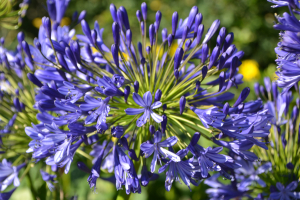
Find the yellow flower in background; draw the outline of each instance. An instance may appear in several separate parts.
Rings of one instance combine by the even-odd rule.
[[[33,26],[37,28],[39,28],[40,27],[42,23],[42,19],[40,18],[34,18],[32,22]]]
[[[61,24],[60,24],[62,27],[68,25],[70,25],[71,21],[71,19],[67,17],[63,17],[61,21]]]
[[[260,77],[259,64],[258,65],[257,61],[249,59],[250,60],[246,60],[242,61],[242,64],[239,68],[239,72],[243,75],[244,79],[244,80],[249,81],[253,79],[258,79]]]

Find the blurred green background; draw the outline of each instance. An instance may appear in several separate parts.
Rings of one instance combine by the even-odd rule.
[[[203,23],[206,29],[208,28],[215,19],[221,19],[221,27],[226,27],[228,32],[234,32],[234,43],[239,50],[243,50],[245,53],[240,71],[244,76],[245,83],[236,90],[232,91],[236,93],[246,86],[253,88],[253,82],[261,81],[264,76],[268,76],[273,80],[276,78],[274,73],[276,69],[275,60],[276,56],[274,50],[279,39],[278,32],[271,27],[275,21],[274,12],[282,13],[285,8],[272,9],[270,3],[265,0],[168,0],[161,1],[159,0],[154,0],[145,2],[148,4],[148,24],[155,22],[155,14],[158,9],[162,12],[162,19],[160,32],[164,26],[170,31],[172,14],[176,10],[181,18],[186,18],[192,6],[197,5],[200,11],[203,15]],[[62,23],[67,25],[71,22],[72,14],[77,10],[79,14],[83,9],[87,11],[86,21],[93,27],[94,20],[98,20],[101,28],[104,28],[103,40],[109,47],[112,42],[111,31],[112,20],[109,9],[109,4],[114,3],[117,7],[122,6],[126,7],[130,20],[130,24],[134,34],[139,34],[138,22],[135,14],[143,1],[137,0],[114,0],[110,1],[96,0],[71,0],[64,19]],[[83,157],[76,155],[73,162],[70,173],[63,178],[64,186],[70,198],[77,195],[79,200],[84,199],[112,199],[116,197],[117,193],[113,184],[100,180],[97,182],[97,189],[95,193],[89,189],[87,181],[88,174],[86,174],[77,169],[76,162]],[[171,192],[166,192],[164,188],[164,175],[157,181],[149,184],[148,188],[142,188],[142,194],[133,194],[130,199],[134,200],[159,199],[207,199],[205,192],[206,186],[202,184],[198,187],[192,187],[192,193],[184,184],[174,183]],[[13,48],[17,45],[16,36],[19,30],[25,31],[26,41],[32,41],[38,34],[38,28],[41,24],[41,17],[47,16],[46,5],[46,0],[31,0],[27,14],[20,29],[16,30],[12,30],[0,29],[0,35],[6,37],[6,47]],[[29,188],[25,187],[29,184],[24,180],[21,185],[12,197],[12,200],[26,199],[31,199]],[[38,167],[34,167],[38,170],[31,170],[31,176],[37,179],[39,175]],[[35,185],[38,189],[43,183],[36,181]],[[80,26],[76,26],[76,33],[81,33]],[[254,99],[254,93],[252,93],[249,99]],[[48,192],[44,190],[38,190],[38,192]]]

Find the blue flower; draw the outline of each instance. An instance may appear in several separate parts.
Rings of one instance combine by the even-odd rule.
[[[260,166],[256,169],[255,170],[254,163],[253,163],[249,161],[246,161],[242,159],[238,159],[236,162],[242,165],[242,167],[235,170],[236,174],[236,178],[240,180],[240,187],[244,187],[245,188],[249,186],[254,183],[257,183],[263,187],[266,187],[266,183],[259,177],[260,174],[265,173],[266,173],[272,169],[272,163],[270,162],[268,162]]]
[[[113,150],[114,158],[115,174],[116,182],[116,186],[117,190],[121,189],[123,184],[124,186],[125,184],[126,193],[130,195],[130,192],[137,193],[141,193],[141,188],[139,182],[133,163],[125,153],[123,149],[117,145],[115,145]]]
[[[153,173],[155,170],[157,159],[161,160],[160,156],[162,156],[164,158],[168,158],[176,162],[178,162],[180,161],[180,157],[174,153],[163,148],[164,147],[170,147],[176,144],[178,139],[177,138],[176,136],[172,136],[161,142],[162,137],[162,133],[160,131],[156,131],[154,135],[154,139],[153,144],[146,142],[142,143],[140,149],[144,152],[146,159],[154,153],[153,158],[151,164],[151,172]]]
[[[199,145],[197,143],[200,138],[200,133],[196,132],[193,136],[189,145],[187,149],[197,158],[201,169],[201,174],[204,178],[208,177],[208,172],[209,170],[213,170],[220,171],[221,169],[222,168],[218,165],[221,163],[225,163],[230,157],[227,158],[225,155],[219,154],[223,149],[223,147],[219,147],[213,148],[210,147],[206,148],[206,149]]]
[[[52,175],[42,170],[40,170],[41,176],[42,174],[42,179],[47,183],[48,187],[50,190],[51,191],[53,191],[54,187],[53,183],[54,183],[58,182],[53,179],[56,178],[56,175]]]
[[[19,171],[25,166],[25,163],[22,164],[18,166],[12,166],[12,164],[5,159],[4,160],[3,158],[2,163],[0,163],[0,181],[1,191],[4,191],[9,185],[13,183],[15,187],[17,187],[21,184],[20,183],[18,176]]]
[[[217,180],[220,175],[221,174],[217,173],[212,176],[204,181],[204,183],[210,186],[212,188],[207,189],[206,192],[209,195],[210,199],[211,200],[218,200],[222,199],[227,200],[236,198],[249,197],[248,193],[247,195],[247,190],[244,189],[246,188],[242,188],[238,186],[237,186],[236,182],[231,182],[231,184],[227,185],[224,184]]]
[[[160,173],[164,172],[168,167],[168,171],[166,173],[165,190],[170,191],[172,184],[175,181],[173,180],[180,181],[179,177],[184,183],[186,185],[190,188],[191,183],[196,186],[199,184],[195,181],[198,179],[202,179],[201,175],[195,173],[200,169],[198,165],[198,163],[196,163],[191,160],[187,160],[183,161],[182,159],[187,155],[188,151],[189,150],[183,149],[179,151],[175,154],[181,159],[178,161],[170,160],[163,166],[157,171]]]
[[[96,160],[96,161],[93,166],[92,169],[90,176],[89,175],[88,180],[90,187],[91,189],[93,186],[95,191],[96,187],[96,182],[97,180],[100,176],[100,169],[103,158],[104,152],[105,149],[103,148],[100,152]]]
[[[299,199],[300,197],[300,192],[294,192],[298,185],[298,181],[293,181],[285,187],[279,182],[276,183],[276,186],[279,191],[280,192],[273,192],[270,194],[270,198],[273,199]]]
[[[97,81],[98,85],[99,86],[95,88],[95,90],[107,96],[122,96],[125,94],[117,88],[121,87],[124,83],[124,77],[116,75],[111,78],[104,76],[103,78],[99,78]]]
[[[139,94],[135,93],[133,93],[133,99],[135,102],[135,103],[144,108],[128,108],[125,110],[126,114],[131,115],[136,115],[142,113],[144,114],[137,120],[136,125],[139,127],[143,126],[147,121],[149,119],[150,121],[150,115],[157,123],[161,123],[163,120],[163,118],[157,114],[153,112],[153,110],[162,106],[162,103],[159,101],[157,101],[152,104],[152,95],[150,91],[148,91],[143,95],[143,99]]]
[[[88,95],[86,95],[84,99],[85,101],[86,102],[80,105],[80,109],[84,111],[90,111],[94,109],[96,110],[94,111],[92,111],[90,115],[87,116],[85,120],[85,124],[90,124],[94,122],[97,118],[97,123],[96,128],[99,130],[101,128],[101,124],[104,123],[106,123],[106,118],[110,109],[110,108],[108,105],[108,103],[110,99],[110,97],[105,98],[104,100],[98,99],[96,99]]]

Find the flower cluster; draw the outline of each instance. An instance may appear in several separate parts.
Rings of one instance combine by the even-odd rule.
[[[256,156],[248,151],[254,144],[266,149],[265,143],[258,138],[267,136],[269,132],[271,116],[267,114],[259,101],[243,103],[249,93],[249,88],[245,88],[233,106],[222,103],[234,97],[228,90],[234,85],[240,84],[242,76],[238,74],[238,69],[243,52],[238,52],[233,44],[233,33],[226,34],[226,28],[221,28],[217,37],[217,42],[210,55],[208,43],[221,25],[219,20],[214,21],[202,40],[204,29],[202,22],[202,15],[196,6],[192,8],[188,17],[179,21],[178,12],[174,13],[172,19],[172,31],[169,35],[166,28],[162,29],[162,44],[158,43],[161,13],[157,11],[155,22],[146,29],[147,6],[144,2],[141,6],[141,11],[137,11],[137,18],[140,24],[142,41],[134,45],[126,9],[122,6],[118,10],[112,3],[110,10],[113,18],[112,31],[114,42],[109,49],[104,43],[102,37],[103,30],[96,21],[92,31],[82,15],[75,23],[80,22],[84,35],[76,35],[76,40],[72,39],[76,32],[66,27],[59,27],[59,21],[66,8],[57,10],[58,2],[53,5],[47,4],[50,18],[44,17],[39,36],[34,42],[35,46],[30,46],[20,38],[27,60],[27,64],[35,73],[28,73],[28,77],[38,88],[34,106],[39,112],[36,118],[43,123],[25,129],[27,135],[33,139],[27,152],[32,152],[32,157],[37,160],[46,158],[46,164],[55,167],[65,167],[65,173],[68,173],[75,153],[80,152],[83,145],[91,145],[100,140],[105,141],[100,148],[96,144],[94,165],[91,171],[88,181],[91,187],[95,187],[100,174],[100,167],[114,172],[116,188],[120,189],[124,184],[127,194],[134,192],[141,193],[140,182],[145,186],[156,169],[157,159],[162,166],[157,172],[161,173],[167,169],[166,189],[170,191],[173,181],[181,179],[187,186],[199,184],[199,180],[209,177],[209,171],[219,171],[226,177],[230,177],[227,168],[235,169],[241,166],[231,157],[220,153],[224,147],[205,148],[197,144],[201,131],[204,137],[230,149],[235,147],[235,152],[247,160],[256,160]],[[147,158],[154,154],[149,173],[143,157]],[[137,174],[135,164],[143,168],[140,180]],[[170,52],[171,44],[178,46],[174,56]],[[176,154],[171,146],[175,145],[180,150]],[[235,144],[234,147],[222,140],[223,138]],[[184,159],[190,151],[193,158]],[[214,105],[206,110],[201,107],[208,105]],[[197,115],[187,113],[191,110]],[[149,43],[146,37],[148,29]],[[186,140],[190,140],[190,144],[186,145]],[[206,77],[213,77],[207,82]],[[162,136],[167,137],[162,142]],[[96,50],[93,54],[92,48]],[[198,115],[200,120],[196,121]]]
[[[34,101],[29,105],[23,106],[22,101],[14,100],[16,111],[22,112],[26,109],[35,115],[31,125],[26,123],[25,133],[32,139],[26,152],[31,154],[35,163],[44,160],[53,172],[62,167],[67,174],[70,170],[75,153],[92,160],[93,166],[91,170],[82,162],[76,164],[79,168],[90,174],[87,181],[90,187],[96,189],[96,183],[99,178],[113,182],[119,191],[124,186],[127,194],[141,192],[141,186],[147,186],[149,181],[157,179],[158,174],[166,173],[165,188],[170,191],[173,181],[181,181],[190,188],[191,184],[197,186],[204,179],[208,179],[215,171],[234,183],[243,176],[245,180],[241,184],[242,194],[252,181],[261,182],[258,175],[267,170],[269,165],[264,165],[256,170],[252,167],[250,171],[237,177],[236,173],[243,173],[241,167],[245,168],[247,163],[259,160],[258,156],[249,150],[254,146],[258,149],[268,149],[266,142],[274,118],[260,100],[244,102],[251,91],[248,87],[243,90],[232,106],[227,102],[235,97],[229,91],[232,86],[238,87],[242,82],[242,75],[238,74],[243,52],[237,50],[233,42],[234,33],[228,33],[225,27],[220,28],[220,20],[215,20],[205,33],[202,22],[203,16],[194,5],[186,19],[179,19],[178,13],[174,12],[172,18],[172,29],[169,34],[167,29],[163,27],[160,34],[161,11],[157,11],[155,21],[147,27],[147,4],[142,2],[141,9],[135,13],[139,23],[141,40],[135,45],[134,35],[131,29],[126,9],[122,6],[118,9],[111,3],[110,10],[113,20],[112,29],[113,43],[109,49],[102,37],[103,30],[96,21],[92,30],[85,20],[86,11],[73,18],[72,26],[81,26],[83,35],[78,34],[68,26],[61,27],[60,23],[68,6],[69,0],[47,0],[47,8],[50,17],[43,17],[38,37],[33,40],[34,46],[27,43],[22,32],[18,34],[18,48],[14,53],[3,49],[0,53],[3,70],[8,73],[13,72],[21,79],[27,71],[27,77],[34,86]],[[41,171],[42,177],[52,191],[55,176]],[[200,138],[204,141],[212,141],[217,147],[206,146],[199,142]],[[105,171],[114,175],[108,178],[100,177]],[[170,50],[175,46],[175,54]],[[210,42],[216,46],[210,47]]]

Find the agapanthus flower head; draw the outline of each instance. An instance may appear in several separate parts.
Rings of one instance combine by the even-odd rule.
[[[242,82],[242,77],[239,73],[240,60],[244,53],[237,50],[233,42],[233,33],[228,34],[225,27],[220,28],[221,21],[216,19],[206,31],[202,25],[203,17],[195,5],[185,19],[180,19],[177,12],[173,13],[169,31],[161,25],[162,13],[157,11],[154,22],[149,25],[145,21],[149,21],[147,4],[142,2],[141,9],[136,14],[141,30],[141,40],[135,45],[132,38],[138,38],[138,34],[131,29],[127,11],[123,6],[117,8],[111,3],[110,10],[113,21],[110,32],[114,42],[108,49],[102,36],[103,31],[96,20],[92,29],[84,18],[85,11],[78,18],[76,13],[73,21],[76,26],[79,21],[84,35],[75,35],[75,31],[67,26],[62,27],[59,25],[69,1],[46,1],[50,18],[45,17],[34,46],[28,45],[20,34],[19,39],[33,72],[28,74],[29,80],[37,86],[34,107],[39,112],[36,117],[41,123],[25,129],[26,134],[32,139],[27,152],[32,152],[32,157],[38,161],[46,158],[46,164],[55,167],[65,167],[65,173],[69,172],[73,158],[76,152],[94,157],[92,170],[84,169],[90,173],[88,180],[90,186],[95,188],[97,180],[100,176],[100,168],[115,173],[114,181],[118,190],[125,186],[126,193],[141,193],[141,184],[146,187],[156,168],[157,160],[161,166],[159,173],[167,169],[166,189],[170,190],[174,180],[182,179],[188,187],[192,184],[198,185],[200,180],[210,177],[208,171],[218,171],[225,177],[231,178],[232,171],[240,166],[231,156],[225,155],[231,150],[245,159],[254,160],[258,157],[248,150],[255,145],[266,149],[265,141],[261,138],[268,136],[271,118],[260,101],[246,102],[250,89],[245,88],[232,107],[227,102],[235,97],[229,91],[232,86],[238,87]],[[203,147],[197,144],[200,129],[202,137],[215,142],[219,147]],[[146,161],[153,154],[149,173]],[[137,174],[138,167],[143,168],[140,179]],[[174,56],[170,50],[171,46],[175,46],[176,50]],[[7,59],[7,66],[14,67],[11,60]],[[217,39],[215,47],[212,40],[215,34]],[[81,152],[91,149],[84,146],[92,146],[92,152]],[[158,41],[161,28],[162,41]],[[15,100],[16,107],[21,110]],[[179,152],[174,152],[173,147]]]

